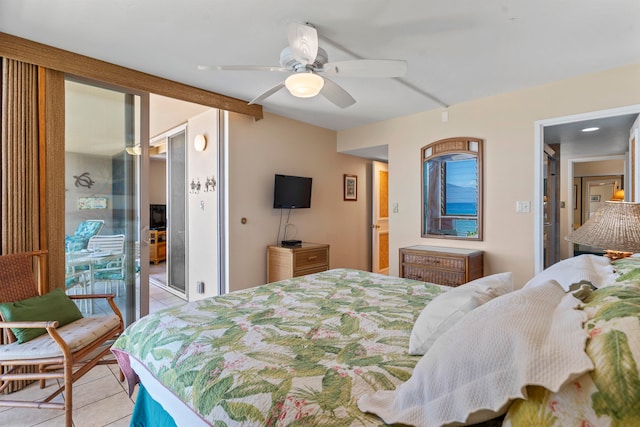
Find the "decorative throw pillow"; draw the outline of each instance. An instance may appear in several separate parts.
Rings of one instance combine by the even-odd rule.
[[[436,426],[458,423],[474,424],[504,414],[512,400],[524,397],[526,386],[535,384],[556,391],[564,384],[593,368],[593,363],[584,351],[587,335],[581,325],[587,317],[584,312],[574,309],[580,302],[570,294],[566,294],[557,282],[552,281],[536,287],[520,289],[494,299],[468,313],[464,318],[441,336],[417,364],[410,379],[393,391],[381,391],[360,397],[357,404],[361,410],[378,414],[386,423],[398,423],[419,426]]]
[[[589,334],[586,351],[594,362],[594,370],[566,384],[556,393],[540,387],[527,387],[527,400],[518,400],[509,409],[503,425],[509,427],[528,425],[544,427],[567,426],[592,426],[605,427],[638,425],[640,418],[640,286],[610,286],[594,291],[587,299],[583,309],[589,315],[584,327]]]
[[[52,321],[57,320],[59,323],[59,327],[70,323],[83,317],[79,309],[73,301],[61,290],[61,289],[57,289],[44,295],[30,298],[21,301],[0,304],[0,311],[7,322],[31,321]],[[31,340],[45,333],[47,329],[41,328],[11,328],[19,343],[23,343]]]
[[[543,271],[537,274],[524,285],[524,287],[538,286],[551,280],[555,280],[561,284],[565,290],[569,290],[570,285],[583,281],[588,281],[597,288],[611,284],[615,281],[616,276],[613,267],[608,258],[601,256],[589,254],[585,254],[578,256],[565,259],[554,264]]]
[[[513,290],[512,272],[504,272],[481,278],[454,288],[449,291],[439,295],[425,306],[415,323],[410,336],[409,355],[424,355],[437,339],[437,338],[462,319],[468,312],[498,296],[505,294]]]

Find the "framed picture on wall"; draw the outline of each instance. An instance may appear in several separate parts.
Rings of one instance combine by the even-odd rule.
[[[343,177],[344,181],[343,198],[344,201],[357,201],[357,175],[352,175],[344,174]]]

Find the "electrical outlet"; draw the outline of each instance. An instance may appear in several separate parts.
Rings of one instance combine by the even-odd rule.
[[[204,282],[202,281],[197,281],[197,292],[200,294],[204,294]]]
[[[399,211],[399,207],[398,203],[394,203],[393,206],[393,213],[398,213]]]

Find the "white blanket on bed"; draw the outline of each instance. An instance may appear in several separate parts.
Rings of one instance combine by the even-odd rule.
[[[505,412],[510,401],[525,396],[525,386],[535,384],[556,391],[567,381],[593,368],[591,360],[584,351],[587,335],[581,325],[586,319],[584,312],[573,309],[580,301],[565,292],[557,282],[551,281],[541,286],[518,290],[494,299],[467,314],[462,320],[439,338],[416,366],[411,378],[394,391],[381,391],[359,398],[358,405],[361,410],[379,415],[385,422],[434,427],[451,423],[475,423],[490,419]]]

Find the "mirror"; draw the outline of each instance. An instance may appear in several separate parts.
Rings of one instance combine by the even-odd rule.
[[[422,237],[430,237],[451,239],[482,240],[482,174],[483,140],[476,138],[457,137],[436,141],[421,148],[422,169]]]

